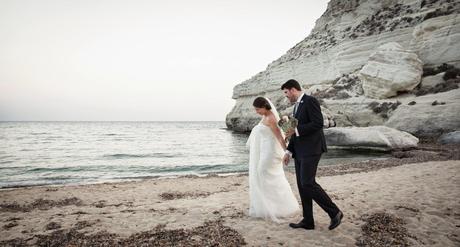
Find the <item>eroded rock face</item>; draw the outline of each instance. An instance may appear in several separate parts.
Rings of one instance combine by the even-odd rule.
[[[425,64],[432,65],[446,63],[452,63],[458,67],[460,54],[460,17],[458,7],[458,1],[453,1],[457,3],[451,3],[447,6],[442,7],[436,7],[428,12],[425,18],[437,15],[429,13],[440,13],[438,14],[451,13],[449,14],[427,19],[415,27],[408,47],[416,51]],[[444,1],[448,3],[452,1]]]
[[[363,88],[365,96],[372,98],[376,98],[381,99],[396,96],[399,92],[403,92],[413,90],[420,82],[423,71],[423,66],[422,62],[415,53],[405,49],[402,46],[395,42],[391,42],[383,45],[377,48],[376,52],[371,55],[368,62],[361,70],[359,74],[361,79],[363,82]]]
[[[410,51],[416,54],[425,67],[435,67],[444,63],[460,67],[460,2],[449,0],[444,1],[426,0],[411,1],[405,0],[391,0],[387,1],[371,0],[331,0],[326,11],[316,22],[315,27],[307,37],[292,48],[284,55],[267,66],[266,70],[235,86],[232,97],[236,100],[235,106],[226,118],[227,126],[231,129],[239,131],[249,131],[258,121],[258,116],[253,112],[252,102],[256,96],[265,96],[270,98],[282,113],[287,114],[293,110],[282,94],[280,86],[289,79],[297,79],[306,90],[318,99],[327,115],[335,119],[338,126],[358,126],[362,127],[385,124],[398,111],[376,112],[369,105],[374,102],[380,104],[395,103],[403,97],[403,106],[412,101],[418,101],[415,92],[409,92],[404,95],[381,99],[370,98],[364,94],[364,82],[359,77],[359,72],[368,62],[370,57],[380,46],[394,42],[398,43],[404,51]],[[445,91],[441,89],[432,91],[435,93]],[[450,90],[455,87],[449,87],[445,90]]]
[[[324,131],[326,139],[327,145],[344,148],[364,148],[386,150],[402,149],[416,147],[419,140],[411,134],[384,126],[374,126],[370,127],[340,127],[327,129]]]

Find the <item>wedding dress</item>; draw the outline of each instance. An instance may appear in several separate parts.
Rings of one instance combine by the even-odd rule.
[[[284,217],[289,216],[295,213],[299,210],[299,205],[285,176],[282,160],[284,153],[283,149],[272,130],[261,121],[261,122],[254,127],[247,142],[250,151],[249,164],[249,194],[250,200],[249,217],[261,217],[266,219],[270,219],[276,222],[280,222],[279,217]],[[276,111],[272,105],[272,112],[277,115]],[[276,115],[277,119],[280,117]]]

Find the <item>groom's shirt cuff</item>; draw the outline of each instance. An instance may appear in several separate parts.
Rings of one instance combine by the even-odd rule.
[[[298,130],[296,126],[295,131],[297,137],[300,136]]]

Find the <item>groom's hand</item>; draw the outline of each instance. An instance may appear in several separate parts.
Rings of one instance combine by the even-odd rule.
[[[295,130],[296,129],[288,129],[290,130],[286,131],[286,138],[288,139],[292,137],[290,136],[295,136],[296,135]]]
[[[289,138],[295,134],[295,130],[293,129],[289,129],[286,133],[286,138]]]
[[[287,166],[290,160],[290,155],[289,154],[285,154],[283,158],[283,163],[286,167]]]

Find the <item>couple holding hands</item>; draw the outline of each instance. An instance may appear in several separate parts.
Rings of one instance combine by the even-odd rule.
[[[253,105],[257,113],[262,116],[261,120],[252,130],[247,143],[250,151],[249,164],[249,192],[250,200],[249,217],[260,217],[278,222],[280,218],[290,216],[299,211],[299,205],[285,176],[282,164],[287,165],[290,159],[294,158],[297,182],[303,210],[303,219],[297,223],[289,223],[290,227],[311,230],[315,228],[312,203],[313,200],[328,214],[331,219],[329,230],[336,228],[341,222],[343,214],[322,188],[315,180],[318,163],[323,152],[327,151],[323,128],[323,118],[319,102],[313,97],[305,94],[297,81],[291,79],[284,83],[280,88],[291,103],[295,103],[293,116],[297,121],[296,127],[288,129],[285,133],[279,126],[280,117],[275,107],[268,98],[259,97],[254,100]],[[285,139],[289,139],[289,144],[286,143]]]

